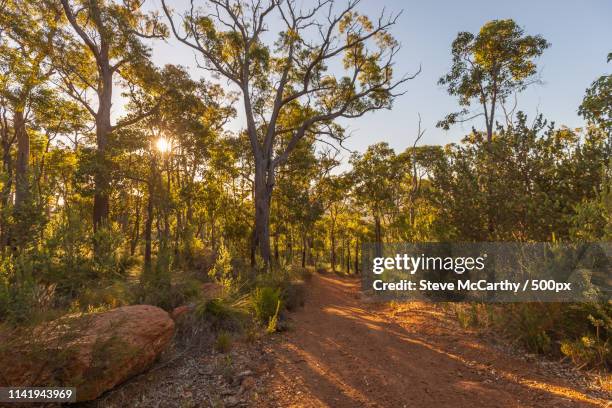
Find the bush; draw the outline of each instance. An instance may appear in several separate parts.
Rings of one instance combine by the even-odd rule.
[[[127,282],[117,281],[111,283],[107,286],[98,287],[100,286],[86,288],[78,298],[78,303],[86,308],[84,311],[91,307],[106,309],[110,309],[131,304],[134,303],[136,297],[134,293],[134,289]]]
[[[29,254],[23,253],[4,260],[0,266],[0,321],[7,321],[13,324],[33,323],[44,313],[50,310],[54,303],[56,285],[39,282],[33,278],[33,271],[35,267],[35,258]]]
[[[226,353],[230,351],[232,347],[232,339],[231,334],[225,331],[220,331],[217,335],[215,342],[215,350],[221,353]]]
[[[548,303],[525,303],[523,304],[489,305],[475,304],[458,304],[454,306],[456,317],[462,327],[478,327],[488,329],[520,344],[531,352],[553,355],[558,357],[567,356],[576,366],[604,368],[612,367],[612,303],[584,303],[570,304]]]
[[[276,332],[278,328],[278,323],[280,308],[281,303],[280,300],[277,303],[276,309],[274,315],[269,319],[268,324],[266,330],[269,334]]]
[[[570,358],[573,363],[581,368],[587,366],[609,366],[610,360],[612,353],[611,347],[608,341],[602,341],[602,340],[592,336],[584,336],[578,340],[565,340],[561,342],[561,352]]]
[[[201,296],[201,282],[195,279],[185,279],[175,283],[171,283],[163,280],[148,282],[143,282],[140,287],[138,297],[138,303],[150,304],[161,308],[169,312],[176,307],[195,301]]]
[[[235,281],[233,275],[232,260],[229,252],[222,241],[215,261],[215,262],[208,274],[211,279],[223,288],[223,294],[230,294],[234,288]]]
[[[292,281],[287,283],[284,287],[282,291],[282,299],[284,307],[289,311],[294,311],[298,309],[298,307],[303,307],[305,302],[305,285],[303,281]]]
[[[214,329],[231,330],[236,330],[241,329],[248,316],[244,299],[240,299],[236,301],[232,301],[228,299],[216,298],[204,301],[197,305],[195,311],[196,317],[209,322]]]
[[[281,293],[280,289],[271,287],[262,287],[260,288],[256,288],[252,294],[251,301],[252,306],[256,319],[261,323],[267,325],[272,317],[276,314],[277,308],[280,308],[281,303]]]

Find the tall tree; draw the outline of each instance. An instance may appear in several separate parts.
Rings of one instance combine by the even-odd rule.
[[[206,69],[229,80],[241,93],[248,135],[255,164],[254,190],[255,212],[254,236],[264,262],[270,263],[270,206],[277,168],[287,161],[300,140],[309,134],[326,135],[338,140],[343,137],[333,122],[336,118],[355,118],[374,110],[389,108],[398,92],[393,91],[410,77],[393,80],[393,62],[399,46],[389,32],[397,17],[383,15],[373,21],[356,10],[359,1],[352,1],[343,9],[336,11],[333,0],[319,1],[309,10],[300,10],[294,1],[252,1],[211,0],[202,2],[204,7],[191,7],[180,25],[175,23],[166,1],[161,2],[177,39],[196,51],[205,61]],[[280,32],[275,44],[267,43],[264,35],[271,20]],[[345,70],[346,76],[336,76],[329,67],[336,63]],[[280,121],[286,114],[293,116],[294,121]]]
[[[3,205],[8,205],[13,179],[15,183],[14,217],[17,222],[21,223],[32,218],[28,212],[31,199],[30,172],[30,133],[35,114],[45,109],[56,96],[48,87],[48,82],[54,70],[49,61],[53,48],[53,42],[58,29],[59,15],[56,11],[38,7],[34,2],[27,0],[13,0],[6,3],[0,19],[0,25],[4,39],[0,41],[0,69],[2,76],[0,83],[0,98],[4,103],[2,134],[4,163],[7,179],[2,200]],[[16,143],[17,150],[13,176],[12,160],[10,153],[12,143]]]
[[[583,101],[579,108],[579,113],[589,121],[598,125],[612,137],[612,74],[604,75],[595,80],[587,90]],[[612,53],[609,53],[607,57],[608,64],[612,59]]]
[[[484,116],[488,142],[492,138],[497,110],[500,105],[503,107],[509,96],[524,89],[531,84],[537,82],[535,58],[540,56],[550,44],[541,36],[525,35],[524,30],[511,19],[489,21],[485,24],[476,35],[469,32],[460,32],[452,44],[453,63],[449,73],[440,78],[438,84],[446,87],[449,94],[458,97],[462,110],[448,115],[436,125],[445,129],[458,122],[464,122]],[[481,106],[482,111],[469,111],[470,107],[474,101]]]
[[[350,176],[354,184],[354,192],[358,200],[364,207],[374,223],[374,234],[377,254],[381,254],[384,235],[383,224],[384,216],[397,206],[398,191],[401,183],[400,163],[392,148],[386,143],[382,142],[368,147],[367,151],[361,155],[356,153],[352,156],[350,161],[353,167],[352,172]]]
[[[129,86],[137,85],[140,78],[149,66],[149,49],[142,43],[141,38],[163,38],[166,34],[165,26],[159,23],[155,15],[143,13],[141,9],[142,2],[132,1],[116,2],[112,0],[59,0],[70,29],[65,29],[61,57],[55,61],[60,70],[63,84],[70,95],[81,103],[91,115],[95,124],[96,148],[96,161],[93,175],[95,186],[93,210],[93,225],[95,230],[105,223],[109,215],[109,192],[111,181],[111,175],[108,163],[111,138],[114,131],[137,122],[152,112],[141,112],[126,119],[120,120],[113,124],[111,118],[111,111],[115,81],[121,77]],[[87,97],[92,91],[94,95],[93,101]]]

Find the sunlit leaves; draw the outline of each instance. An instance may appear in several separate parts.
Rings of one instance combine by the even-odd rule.
[[[458,121],[469,120],[481,115],[485,117],[489,138],[491,135],[495,118],[495,109],[512,94],[523,90],[530,84],[537,81],[535,60],[550,44],[541,36],[525,35],[524,30],[512,20],[492,20],[483,26],[477,35],[467,32],[460,32],[452,44],[453,64],[449,73],[439,79],[439,84],[445,86],[449,94],[458,97],[460,106],[469,107],[475,101],[483,107],[483,112],[470,115],[470,111],[466,109],[459,112],[450,114],[443,120],[438,123],[438,127],[447,128]]]
[[[612,132],[612,75],[603,75],[592,83],[590,87],[586,90],[586,94],[582,103],[579,108],[579,113],[588,120],[600,126],[605,129],[610,133]],[[608,63],[612,58],[612,52],[608,56]]]

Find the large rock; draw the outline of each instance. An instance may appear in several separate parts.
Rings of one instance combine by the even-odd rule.
[[[117,308],[111,311],[80,316],[65,317],[34,329],[9,336],[5,336],[3,344],[0,348],[0,386],[73,386],[77,388],[76,394],[78,401],[92,400],[131,377],[142,372],[148,368],[168,345],[174,333],[174,322],[165,311],[157,307],[146,305],[138,305]]]

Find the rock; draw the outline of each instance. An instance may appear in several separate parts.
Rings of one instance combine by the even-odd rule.
[[[86,315],[64,317],[33,329],[27,333],[22,333],[11,338],[10,347],[0,349],[0,386],[72,386],[77,388],[76,395],[78,401],[92,400],[133,376],[146,370],[169,344],[174,334],[174,322],[166,312],[158,307],[146,305],[135,305],[122,307],[105,312]]]
[[[188,314],[194,310],[194,306],[192,305],[184,305],[174,308],[170,314],[171,318],[175,321],[176,321]]]
[[[251,389],[255,386],[255,382],[254,378],[249,376],[250,377],[246,377],[242,380],[240,389],[239,394],[242,394],[247,391]]]

